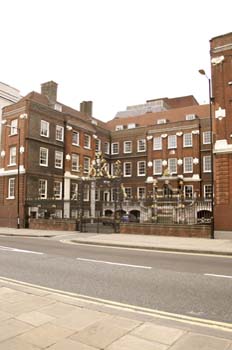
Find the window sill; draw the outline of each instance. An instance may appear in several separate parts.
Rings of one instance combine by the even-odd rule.
[[[10,200],[15,199],[15,195],[14,197],[8,197],[5,199]]]

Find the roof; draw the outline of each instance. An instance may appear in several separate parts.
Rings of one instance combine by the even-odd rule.
[[[157,120],[161,119],[165,119],[168,121],[173,122],[182,121],[186,120],[186,114],[194,114],[200,119],[209,117],[209,105],[207,104],[205,105],[196,105],[185,107],[180,108],[176,108],[164,111],[153,113],[146,113],[142,115],[136,116],[130,116],[121,118],[117,117],[106,123],[110,130],[115,130],[116,125],[126,125],[134,122],[137,126],[146,126],[153,125],[157,124]]]

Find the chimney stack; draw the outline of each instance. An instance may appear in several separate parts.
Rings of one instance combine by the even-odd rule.
[[[45,95],[48,99],[50,104],[54,105],[56,103],[57,99],[57,90],[58,84],[53,81],[51,81],[41,84],[41,94]]]
[[[92,101],[84,101],[80,103],[80,112],[87,114],[90,117],[92,117]]]

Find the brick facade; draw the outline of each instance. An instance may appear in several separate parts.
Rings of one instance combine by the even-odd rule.
[[[214,149],[214,161],[215,165],[214,169],[215,175],[215,230],[227,230],[232,231],[232,155],[232,99],[232,33],[228,33],[211,39],[210,43],[212,87],[212,94],[215,108],[215,112],[213,115],[213,125],[215,142]]]

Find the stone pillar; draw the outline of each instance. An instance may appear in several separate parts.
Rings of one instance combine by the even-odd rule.
[[[64,218],[70,218],[70,178],[65,178],[64,181]]]

